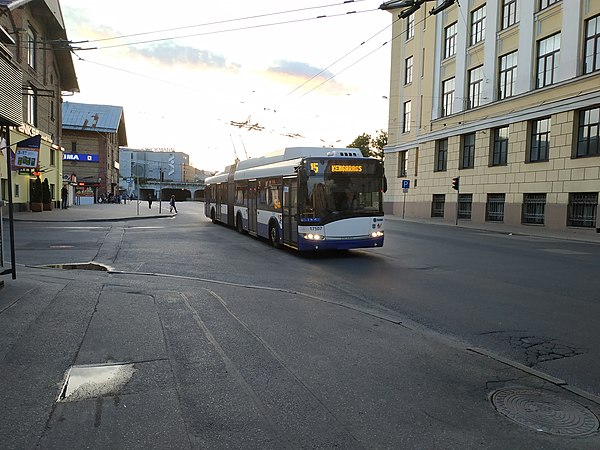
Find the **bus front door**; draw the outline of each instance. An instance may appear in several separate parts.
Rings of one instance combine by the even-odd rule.
[[[283,240],[285,244],[289,244],[295,246],[297,245],[298,238],[297,221],[297,199],[298,195],[297,188],[297,178],[285,178],[283,181],[283,215],[282,219],[283,223]]]
[[[251,234],[256,235],[257,231],[257,181],[253,180],[248,182],[248,232]]]

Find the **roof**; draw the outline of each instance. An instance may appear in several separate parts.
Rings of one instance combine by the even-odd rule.
[[[97,132],[114,133],[119,134],[119,146],[127,146],[127,141],[123,108],[120,106],[89,104],[67,102],[62,103],[62,126],[63,130],[93,131]]]

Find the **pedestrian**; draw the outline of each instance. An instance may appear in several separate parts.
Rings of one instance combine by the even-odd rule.
[[[152,206],[152,204],[153,198],[152,193],[149,193],[148,196],[148,203],[150,210]]]
[[[176,214],[177,212],[177,210],[175,202],[175,196],[173,195],[171,195],[170,202],[170,212],[171,214],[174,210]]]
[[[63,185],[63,186],[61,190],[61,194],[62,206],[61,204],[62,209],[67,209],[68,197],[68,191],[66,185]]]

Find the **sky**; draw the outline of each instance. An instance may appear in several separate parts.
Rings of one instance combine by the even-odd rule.
[[[363,133],[375,136],[380,129],[387,130],[392,14],[378,9],[383,0],[304,0],[297,2],[262,0],[230,0],[226,2],[200,0],[105,0],[101,1],[60,0],[69,40],[74,50],[73,56],[80,92],[64,97],[64,101],[123,106],[129,148],[171,149],[187,153],[195,168],[214,171],[222,169],[237,157],[242,160],[267,154],[285,147],[302,146],[346,146]]]

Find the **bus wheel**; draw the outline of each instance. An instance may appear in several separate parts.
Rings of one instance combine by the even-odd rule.
[[[273,247],[278,248],[280,247],[279,236],[279,230],[277,226],[273,224],[271,224],[269,230],[269,238],[270,242]]]
[[[238,214],[236,220],[236,228],[238,232],[239,233],[243,233],[243,224],[241,214]]]
[[[211,220],[214,225],[216,222],[216,218],[215,211],[213,208],[211,211]]]

